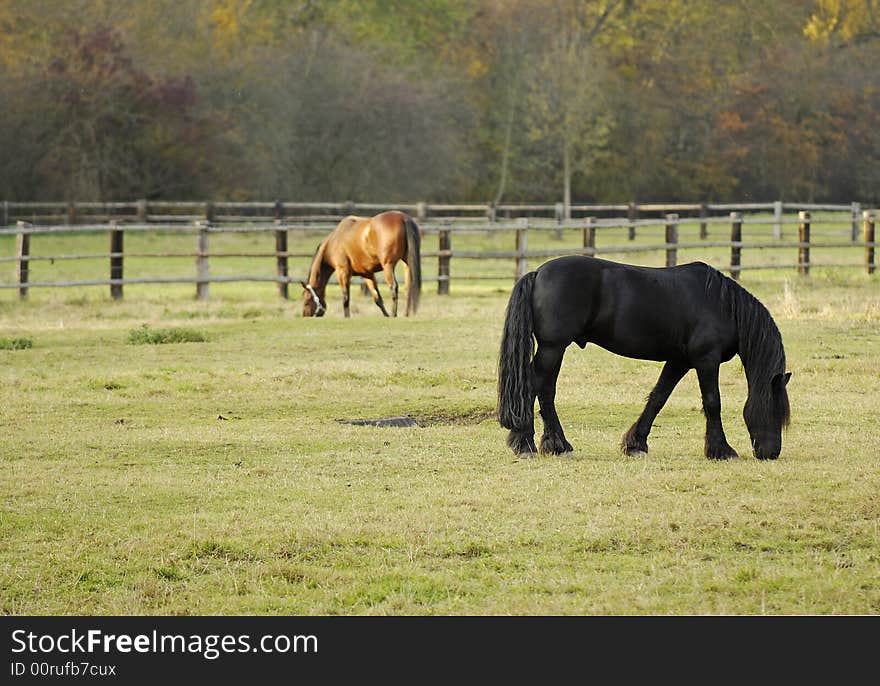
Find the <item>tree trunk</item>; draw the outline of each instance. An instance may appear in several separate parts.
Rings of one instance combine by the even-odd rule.
[[[565,220],[571,219],[571,158],[570,146],[567,142],[563,142],[563,155],[564,195],[563,199],[564,207],[564,212],[563,216]]]
[[[512,134],[515,106],[515,97],[512,89],[511,92],[505,126],[505,136],[502,154],[500,176],[497,189],[494,200],[495,206],[500,203],[506,189],[509,159],[512,140]]]

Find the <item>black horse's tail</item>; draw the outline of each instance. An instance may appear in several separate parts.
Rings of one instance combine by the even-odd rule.
[[[507,308],[502,338],[498,374],[498,418],[501,425],[513,431],[523,431],[529,429],[534,423],[534,396],[532,392],[530,366],[534,351],[532,304],[531,299],[536,272],[530,272],[521,278],[513,288]]]
[[[421,275],[420,238],[420,229],[411,217],[406,217],[405,224],[407,247],[405,260],[410,272],[410,278],[407,295],[407,314],[416,314],[419,303],[422,281]]]

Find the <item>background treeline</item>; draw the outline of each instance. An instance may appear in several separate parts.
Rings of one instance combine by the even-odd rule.
[[[554,201],[594,201],[730,199],[877,202],[880,193],[880,0],[421,0],[151,0],[1,0],[0,5],[0,200],[206,199]]]

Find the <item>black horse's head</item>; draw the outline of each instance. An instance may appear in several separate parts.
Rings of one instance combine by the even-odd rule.
[[[324,300],[323,293],[319,293],[317,289],[311,285],[304,282],[300,282],[303,289],[303,317],[310,317],[315,316],[319,317],[324,315],[326,311],[326,301]]]
[[[775,459],[780,455],[782,444],[782,429],[789,424],[790,410],[786,387],[791,376],[791,372],[775,374],[765,388],[750,389],[750,393],[743,410],[743,416],[749,432],[755,457],[759,459]]]

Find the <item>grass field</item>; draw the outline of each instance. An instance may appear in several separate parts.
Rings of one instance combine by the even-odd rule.
[[[593,346],[568,351],[560,378],[558,406],[574,455],[517,460],[504,445],[505,433],[493,418],[496,357],[509,282],[455,285],[447,298],[427,287],[418,318],[384,320],[368,298],[355,296],[352,320],[342,320],[338,292],[330,291],[327,318],[302,320],[298,301],[278,301],[271,284],[212,285],[209,302],[195,302],[189,286],[127,286],[123,302],[110,301],[104,289],[34,290],[24,303],[7,290],[0,300],[0,338],[31,340],[32,346],[0,348],[0,468],[0,612],[15,614],[839,614],[880,613],[880,283],[853,270],[819,271],[806,279],[782,272],[748,272],[742,283],[766,303],[781,328],[793,377],[789,387],[793,419],[778,462],[753,460],[740,414],[747,388],[737,359],[721,367],[726,435],[743,457],[728,464],[702,458],[703,420],[695,375],[686,376],[657,420],[646,459],[624,458],[617,449],[621,435],[638,414],[660,365],[617,357]],[[336,419],[405,415],[417,418],[420,429],[340,425]]]

